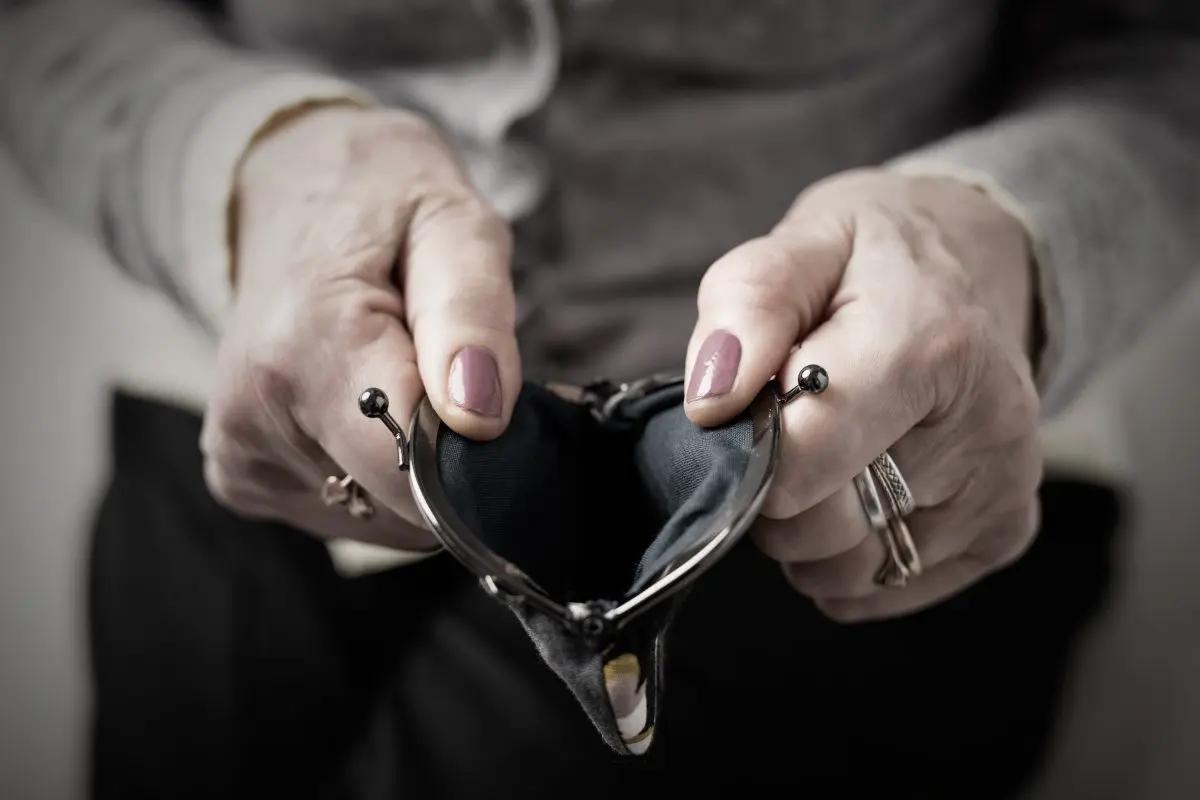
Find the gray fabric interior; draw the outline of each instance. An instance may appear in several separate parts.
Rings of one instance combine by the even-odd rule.
[[[442,427],[437,444],[439,472],[447,496],[464,523],[493,550],[516,565],[559,601],[615,600],[646,585],[677,558],[703,542],[713,516],[733,494],[746,467],[753,440],[752,423],[746,414],[721,428],[699,429],[684,415],[681,387],[676,386],[627,404],[612,424],[600,424],[588,411],[536,385],[525,384],[507,432],[492,442],[474,442]],[[602,652],[556,620],[526,604],[509,603],[548,666],[566,683],[606,743],[618,754],[630,754],[622,739],[604,687]],[[676,595],[621,630],[617,640],[602,645],[608,653],[632,652],[638,656],[647,698],[648,724],[654,724],[658,708],[662,666],[662,635],[682,596]]]
[[[746,467],[752,442],[752,423],[745,415],[722,427],[703,430],[686,418],[678,386],[629,406],[636,418],[605,426],[594,419],[586,408],[569,402],[534,384],[525,384],[508,430],[493,442],[475,442],[442,427],[438,441],[439,471],[447,496],[466,525],[492,549],[516,565],[560,601],[615,600],[644,585],[680,555],[701,542],[712,517],[732,495]]]
[[[628,754],[619,732],[616,720],[605,689],[603,674],[603,656],[579,638],[565,634],[561,622],[526,606],[511,606],[514,612],[530,637],[543,660],[564,682],[572,692],[606,743],[617,753]]]
[[[665,521],[642,555],[631,590],[639,590],[682,554],[702,543],[712,518],[732,496],[745,470],[753,442],[753,427],[747,415],[727,425],[707,430],[698,428],[686,417],[682,405],[676,404],[650,418],[636,444],[634,454],[640,477],[658,512]]]

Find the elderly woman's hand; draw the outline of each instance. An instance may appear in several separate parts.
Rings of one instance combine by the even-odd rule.
[[[406,426],[417,402],[427,393],[441,418],[465,436],[491,439],[505,428],[522,379],[513,328],[515,311],[509,272],[510,236],[507,226],[473,190],[449,148],[429,124],[404,112],[331,107],[306,112],[254,144],[240,171],[235,307],[220,346],[216,387],[206,414],[202,443],[208,486],[219,501],[241,514],[280,519],[321,536],[340,536],[408,548],[432,547],[397,465],[394,445],[380,424],[362,417],[355,400],[364,387],[378,386],[390,395],[392,416]],[[343,508],[325,508],[319,495],[324,479],[349,472],[375,499],[376,513],[372,520],[352,519]]]
[[[743,244],[716,262],[704,277],[699,296],[700,317],[689,347],[688,416],[704,426],[719,423],[743,409],[773,374],[790,386],[802,364],[817,363],[829,370],[830,384],[826,393],[788,404],[783,414],[784,444],[777,476],[752,535],[764,551],[783,564],[787,579],[832,618],[849,621],[901,614],[943,599],[1018,557],[1031,542],[1038,524],[1037,488],[1041,475],[1041,456],[1035,432],[1039,409],[1029,359],[1033,297],[1029,247],[1024,227],[985,194],[956,180],[858,170],[831,178],[805,191],[771,234]],[[925,570],[902,588],[881,588],[872,580],[885,559],[885,545],[869,524],[851,479],[885,448],[891,452],[915,496],[916,511],[906,518]]]

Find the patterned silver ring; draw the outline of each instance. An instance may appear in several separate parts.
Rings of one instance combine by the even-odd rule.
[[[885,451],[873,460],[871,466],[876,478],[890,497],[899,516],[906,517],[914,511],[916,506],[914,497],[907,483],[889,452]]]

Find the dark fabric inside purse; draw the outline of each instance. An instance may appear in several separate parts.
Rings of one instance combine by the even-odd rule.
[[[595,415],[591,405],[569,401],[536,384],[524,385],[507,431],[492,442],[476,442],[440,425],[436,443],[436,463],[444,495],[469,533],[519,570],[555,602],[611,606],[641,590],[710,540],[730,517],[728,505],[741,486],[754,444],[754,424],[748,413],[719,428],[701,429],[684,415],[682,385],[677,383],[620,404],[612,414]],[[568,685],[606,742],[619,754],[643,753],[653,740],[662,678],[665,631],[683,594],[665,595],[650,598],[644,611],[606,638],[590,638],[518,596],[504,598],[549,667]]]
[[[469,440],[442,426],[437,441],[438,470],[447,496],[466,525],[492,550],[517,566],[551,596],[563,602],[619,599],[647,584],[682,555],[702,544],[711,518],[734,493],[745,470],[753,442],[753,425],[746,414],[721,427],[703,430],[684,416],[681,385],[674,385],[627,404],[617,423],[597,420],[586,406],[573,403],[536,384],[524,385],[510,425],[502,436],[488,443]]]

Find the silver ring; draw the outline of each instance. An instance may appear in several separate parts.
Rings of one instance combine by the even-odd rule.
[[[871,466],[879,483],[883,486],[890,498],[899,516],[906,517],[915,510],[915,499],[907,483],[889,452],[886,450],[873,460]]]
[[[869,466],[855,476],[853,482],[871,527],[879,537],[885,548],[885,560],[873,578],[877,585],[896,588],[905,587],[911,574],[905,554],[905,543],[898,536],[907,539],[908,550],[915,554],[911,538],[905,525],[900,532],[894,527],[892,516],[879,493],[872,470]]]
[[[375,512],[375,507],[370,497],[349,474],[340,477],[332,475],[326,478],[320,489],[320,497],[323,504],[327,507],[338,505],[345,507],[350,516],[356,519],[365,520],[372,518]]]
[[[923,571],[922,563],[910,530],[904,520],[898,516],[890,516],[889,521],[890,530],[896,550],[896,557],[903,568],[908,577],[915,577],[920,575]]]

